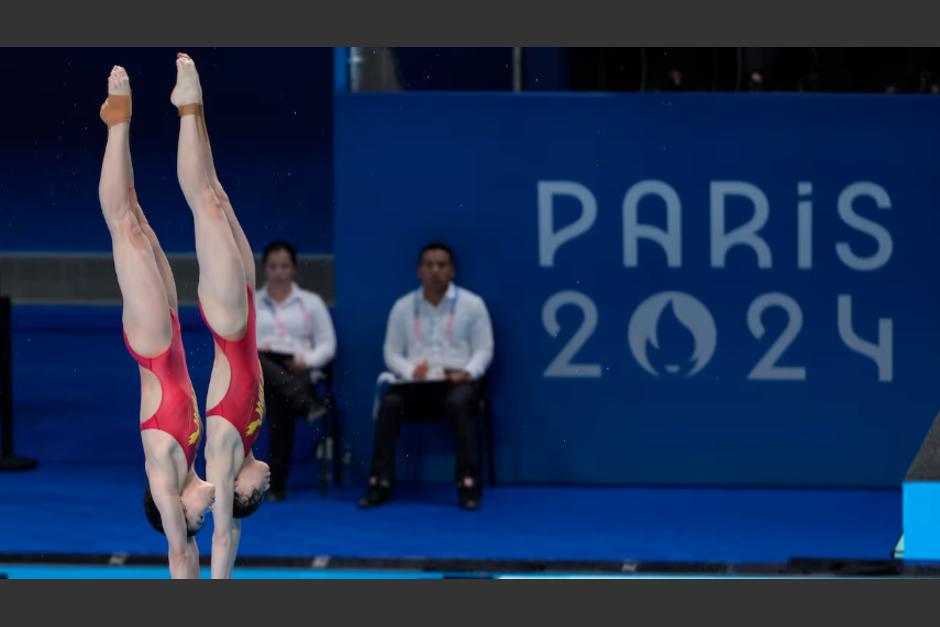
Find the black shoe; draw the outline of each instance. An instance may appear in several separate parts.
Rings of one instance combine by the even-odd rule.
[[[478,488],[474,487],[468,487],[462,485],[458,487],[458,502],[461,509],[468,511],[475,511],[480,509],[481,503],[481,494]]]
[[[271,490],[265,495],[265,500],[270,503],[275,503],[284,501],[286,498],[286,492],[283,490]]]
[[[382,505],[391,501],[391,487],[376,485],[370,486],[364,494],[358,499],[358,508],[365,509]]]

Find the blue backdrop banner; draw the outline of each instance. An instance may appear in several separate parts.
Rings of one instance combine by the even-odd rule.
[[[457,282],[485,298],[495,325],[496,351],[491,383],[499,480],[521,482],[813,485],[889,485],[899,483],[937,409],[940,366],[935,242],[940,230],[938,161],[940,100],[914,97],[776,95],[448,94],[339,94],[335,102],[336,278],[342,393],[350,436],[361,473],[371,448],[371,401],[388,311],[397,296],[416,287],[417,250],[429,240],[444,240],[457,252]],[[419,467],[422,476],[447,474],[449,444],[443,442],[437,468]]]

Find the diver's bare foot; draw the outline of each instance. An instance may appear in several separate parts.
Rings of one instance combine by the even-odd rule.
[[[184,53],[178,53],[176,61],[177,71],[177,82],[171,94],[171,103],[181,110],[188,105],[202,105],[202,93],[198,73],[192,59]]]
[[[123,123],[129,123],[131,116],[131,93],[128,74],[122,66],[114,66],[108,79],[108,97],[102,105],[100,111],[101,120],[109,127]]]

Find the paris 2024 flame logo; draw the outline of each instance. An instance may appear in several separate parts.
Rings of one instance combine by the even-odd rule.
[[[716,325],[708,309],[697,299],[683,292],[669,291],[653,295],[639,305],[631,318],[628,329],[630,349],[640,366],[655,377],[692,377],[702,370],[714,355],[717,339]]]

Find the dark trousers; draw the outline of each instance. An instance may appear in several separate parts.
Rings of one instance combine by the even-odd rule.
[[[416,383],[391,386],[380,406],[376,423],[371,474],[381,481],[394,482],[396,450],[401,423],[405,419],[415,421],[434,421],[445,419],[451,426],[453,435],[456,461],[455,477],[458,482],[466,477],[472,477],[476,485],[480,486],[480,453],[478,439],[478,423],[480,386],[478,382],[434,382],[430,383]]]
[[[271,472],[271,492],[283,492],[286,488],[292,457],[296,418],[309,412],[313,399],[309,371],[295,372],[288,367],[291,357],[280,354],[263,352],[258,355],[263,369],[266,416],[270,431],[268,462]]]

